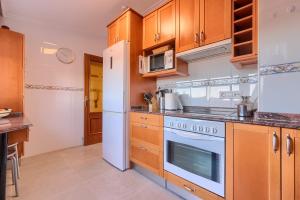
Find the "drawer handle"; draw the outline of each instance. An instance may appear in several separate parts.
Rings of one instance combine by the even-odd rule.
[[[140,125],[141,128],[143,128],[147,129],[148,127],[145,125]]]
[[[194,189],[191,188],[186,185],[184,185],[184,189],[190,192],[194,192]]]
[[[142,120],[147,120],[147,117],[141,117]]]

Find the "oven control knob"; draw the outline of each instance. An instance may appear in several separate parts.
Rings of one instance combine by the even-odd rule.
[[[169,126],[172,127],[174,126],[174,123],[173,122],[169,122]]]
[[[213,128],[213,133],[216,134],[217,134],[218,130],[215,128]]]
[[[195,125],[193,125],[192,128],[193,131],[197,131],[197,126]]]
[[[182,125],[185,130],[187,127],[187,126],[188,125],[184,124]]]
[[[208,127],[206,127],[205,130],[206,133],[209,133],[210,132],[210,128]]]
[[[199,131],[202,132],[203,132],[203,127],[201,126],[199,126]]]
[[[179,128],[181,128],[182,125],[180,124],[182,123],[178,123],[177,126]]]

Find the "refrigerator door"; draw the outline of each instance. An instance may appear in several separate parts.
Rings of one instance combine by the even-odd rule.
[[[127,146],[128,142],[126,135],[126,117],[125,113],[103,112],[103,158],[108,162],[117,168],[123,171],[127,169],[129,165],[128,162],[128,153],[127,149],[128,145]]]
[[[127,73],[128,51],[128,42],[122,41],[103,51],[103,110],[113,112],[126,112],[127,98]]]

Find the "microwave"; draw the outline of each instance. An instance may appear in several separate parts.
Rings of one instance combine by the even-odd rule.
[[[146,68],[148,72],[152,72],[157,71],[170,69],[174,68],[174,50],[169,50],[164,52],[151,55],[145,58],[145,68]]]

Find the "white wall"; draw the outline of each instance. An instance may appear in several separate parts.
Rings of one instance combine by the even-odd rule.
[[[257,74],[257,66],[255,65],[248,66],[247,68],[241,69],[236,68],[230,61],[232,55],[228,54],[204,59],[189,64],[189,76],[185,77],[165,78],[158,79],[157,83],[158,87],[169,88],[174,89],[180,96],[183,105],[188,106],[198,106],[221,107],[235,107],[238,101],[240,101],[239,97],[231,99],[220,98],[220,91],[240,91],[242,95],[246,95],[248,96],[253,94],[256,84],[232,84],[231,81],[234,77],[246,77],[249,75]],[[206,80],[214,80],[227,81],[229,84],[219,84],[207,86],[200,86],[202,87],[194,86],[184,86],[186,85],[190,85],[190,83],[205,81]]]
[[[300,1],[290,0],[261,0],[259,7],[259,66],[266,66],[283,64],[296,62],[299,67],[300,64],[300,41],[299,37],[300,29]],[[293,113],[300,113],[300,94],[299,90],[300,80],[300,72],[294,72],[290,73],[276,73],[272,75],[268,75],[260,76],[259,109],[261,111],[270,112]]]
[[[71,87],[76,89],[76,91],[60,90],[34,89],[30,89],[26,88],[24,92],[25,96],[25,112],[26,116],[33,124],[30,133],[30,138],[29,142],[25,144],[25,155],[30,156],[83,144],[82,140],[84,133],[84,114],[83,101],[84,95],[83,91],[84,85],[84,62],[83,57],[84,53],[88,53],[100,56],[106,44],[106,39],[95,38],[78,34],[64,30],[58,30],[47,26],[47,24],[39,24],[18,19],[1,18],[0,24],[4,24],[10,26],[11,30],[23,33],[25,36],[25,84],[29,84],[46,86]],[[67,65],[59,62],[54,54],[48,55],[42,53],[40,48],[45,48],[56,49],[61,47],[66,47],[71,49],[75,52],[76,58],[75,62]]]

